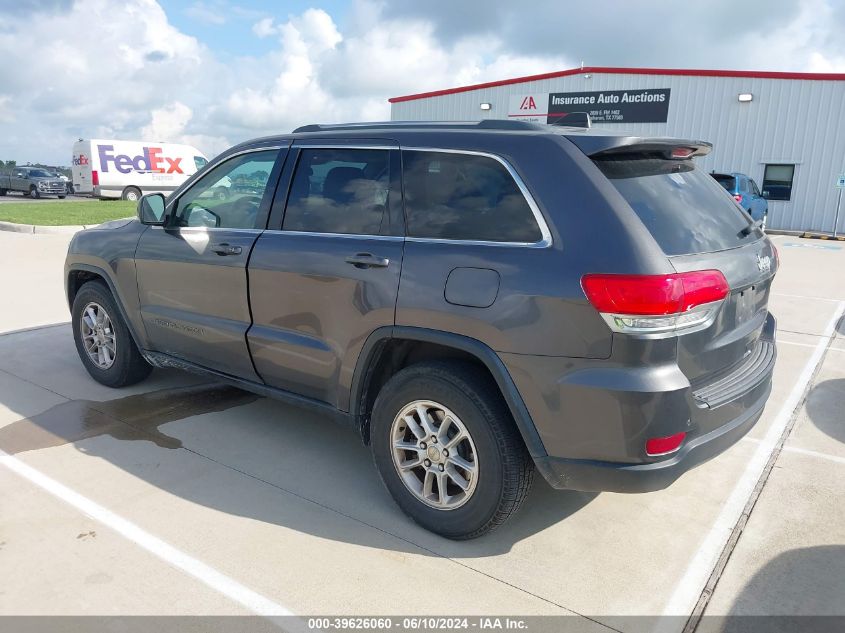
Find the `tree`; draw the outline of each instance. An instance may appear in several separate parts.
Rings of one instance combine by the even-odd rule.
[[[5,167],[9,168],[13,168],[16,167],[16,161],[14,160],[9,160],[5,162]]]

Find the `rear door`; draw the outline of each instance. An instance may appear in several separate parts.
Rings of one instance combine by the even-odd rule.
[[[258,381],[246,343],[246,334],[251,322],[248,299],[246,263],[255,242],[265,226],[279,173],[288,151],[285,146],[243,151],[224,160],[168,204],[169,221],[166,227],[150,227],[141,235],[136,254],[136,270],[142,319],[153,349],[240,378]]]
[[[720,270],[728,282],[731,292],[712,325],[704,330],[678,336],[678,363],[693,385],[703,384],[734,367],[753,352],[767,326],[769,292],[776,266],[776,259],[772,245],[762,232],[753,226],[751,218],[720,191],[721,186],[708,175],[696,168],[691,160],[671,160],[631,157],[625,160],[613,159],[595,161],[645,225],[678,272],[714,269]]]
[[[403,252],[403,229],[398,144],[382,141],[350,144],[322,139],[316,144],[304,142],[294,145],[282,181],[290,183],[287,195],[280,184],[268,230],[258,240],[249,265],[251,307],[254,323],[247,335],[256,369],[266,383],[346,410],[355,363],[368,334],[381,327],[393,325]]]

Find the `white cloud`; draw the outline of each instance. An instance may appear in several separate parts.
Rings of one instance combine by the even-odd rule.
[[[231,125],[258,131],[285,130],[310,122],[389,119],[389,96],[502,77],[514,72],[523,74],[566,68],[571,62],[560,56],[528,57],[510,54],[492,37],[480,42],[470,38],[446,49],[439,43],[430,24],[420,20],[383,20],[378,5],[363,2],[358,4],[346,33],[341,33],[329,14],[320,9],[311,9],[278,25],[269,18],[253,24],[253,31],[265,37],[278,35],[280,51],[269,59],[274,77],[266,86],[252,85],[234,90],[218,111],[218,117]]]
[[[141,129],[141,134],[144,139],[155,140],[171,140],[183,135],[193,113],[191,108],[180,102],[177,101],[152,111],[150,123]]]
[[[324,10],[312,8],[294,16],[267,15],[219,0],[196,1],[185,12],[202,23],[236,25],[273,48],[265,55],[244,57],[231,50],[217,54],[219,42],[205,44],[177,29],[156,0],[125,0],[118,11],[111,0],[67,0],[49,5],[41,2],[37,20],[11,19],[0,27],[0,145],[9,159],[67,163],[72,143],[78,137],[150,138],[193,144],[210,156],[234,142],[258,135],[286,132],[303,123],[388,119],[390,96],[568,68],[580,62],[580,55],[597,56],[603,50],[608,59],[587,59],[588,64],[710,67],[730,55],[732,67],[845,73],[845,48],[839,35],[845,11],[831,0],[806,0],[800,6],[777,0],[783,11],[760,28],[727,28],[719,11],[693,3],[675,7],[666,24],[694,23],[719,44],[674,47],[649,44],[643,32],[654,33],[654,5],[645,19],[629,7],[603,18],[604,37],[593,43],[594,5],[573,8],[551,0],[538,0],[545,9],[521,15],[515,5],[497,5],[479,13],[484,1],[393,0],[388,4],[357,0],[341,24]],[[668,30],[689,37],[682,28]]]
[[[260,38],[264,38],[269,37],[278,33],[278,30],[272,17],[264,17],[252,26],[252,31]]]
[[[195,2],[184,10],[185,15],[201,23],[211,25],[222,25],[226,23],[226,17],[222,14],[221,10],[210,7],[202,2]]]
[[[12,100],[11,96],[5,95],[0,95],[0,123],[11,123],[15,121],[14,111],[12,107]]]

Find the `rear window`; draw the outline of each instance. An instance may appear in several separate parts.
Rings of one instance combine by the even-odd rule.
[[[735,178],[730,175],[715,174],[711,174],[713,178],[717,182],[725,189],[730,192],[733,192],[735,185]]]
[[[681,255],[719,251],[744,245],[761,237],[762,233],[756,229],[749,231],[751,220],[711,176],[697,169],[691,162],[648,158],[639,159],[613,158],[594,161],[630,205],[667,255]]]

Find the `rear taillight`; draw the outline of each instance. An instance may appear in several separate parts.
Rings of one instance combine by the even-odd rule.
[[[733,197],[737,203],[741,203],[743,198],[741,194],[734,194]]]
[[[651,438],[646,441],[646,453],[650,456],[656,456],[665,455],[677,451],[685,438],[686,434],[684,431],[671,436]]]
[[[614,331],[635,334],[664,334],[703,328],[711,323],[724,299],[730,290],[724,275],[717,269],[661,275],[637,275],[587,274],[582,279],[581,284],[587,298]]]
[[[91,179],[92,185],[97,186],[99,185],[99,178],[98,171],[94,170],[90,173],[92,174]]]

